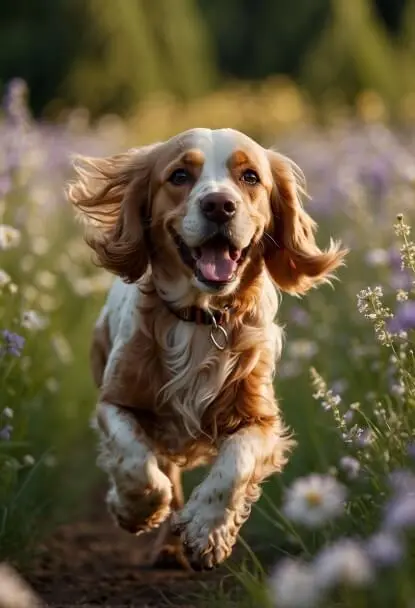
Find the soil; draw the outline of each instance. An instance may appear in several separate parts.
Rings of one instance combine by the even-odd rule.
[[[153,540],[153,536],[145,535],[135,537],[117,528],[107,514],[101,498],[99,511],[91,512],[82,520],[61,527],[40,547],[29,572],[25,572],[25,577],[49,608],[87,607],[98,606],[110,608],[148,608],[161,607],[200,608],[203,604],[200,600],[229,579],[229,571],[223,566],[213,572],[196,573],[175,569],[149,569],[140,565],[144,551]]]

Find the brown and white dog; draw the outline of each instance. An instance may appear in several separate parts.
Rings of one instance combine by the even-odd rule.
[[[274,370],[281,353],[282,330],[274,321],[278,306],[278,290],[300,295],[324,280],[342,263],[346,251],[333,241],[324,252],[315,244],[315,223],[301,206],[302,174],[292,161],[234,130],[191,129],[168,140],[105,159],[79,158],[75,164],[78,179],[68,187],[68,198],[94,229],[86,237],[101,266],[118,275],[96,325],[92,349],[92,369],[100,392],[95,420],[102,442],[99,464],[109,475],[111,486],[107,497],[109,508],[119,525],[136,534],[162,525],[156,545],[161,550],[173,530],[178,535],[177,552],[183,546],[193,566],[209,568],[229,557],[239,531],[260,493],[259,484],[270,474],[281,471],[293,443],[282,422],[273,387]],[[184,506],[179,471],[212,462],[208,474]]]

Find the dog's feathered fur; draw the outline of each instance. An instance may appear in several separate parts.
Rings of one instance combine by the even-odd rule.
[[[169,520],[180,535],[192,563],[207,568],[223,561],[230,553],[241,525],[249,515],[251,505],[259,496],[259,485],[266,476],[282,469],[293,442],[284,428],[273,389],[273,379],[282,344],[282,330],[274,321],[278,306],[278,289],[300,295],[328,278],[343,261],[346,251],[333,241],[325,252],[318,248],[314,236],[316,226],[301,204],[303,181],[301,171],[288,159],[272,150],[266,150],[244,135],[232,130],[194,129],[163,142],[105,159],[80,158],[76,165],[78,180],[68,187],[69,199],[91,227],[86,236],[99,264],[118,276],[96,325],[92,351],[93,374],[100,391],[96,420],[103,444],[99,462],[112,480],[107,502],[119,525],[133,532],[147,531]],[[229,221],[228,233],[240,256],[235,278],[219,288],[205,283],[184,260],[172,235],[177,234],[190,251],[196,251],[206,235],[207,223],[200,209],[200,200],[214,192],[222,192],[237,205],[235,216]],[[232,308],[225,328],[230,340],[222,352],[210,340],[211,327],[181,320],[171,310],[192,306],[217,309]],[[182,502],[178,469],[191,468],[203,462],[213,463],[208,476],[193,492],[186,505]],[[172,172],[184,166],[188,177],[186,183],[172,184]],[[254,171],[259,183],[245,181],[246,171]]]

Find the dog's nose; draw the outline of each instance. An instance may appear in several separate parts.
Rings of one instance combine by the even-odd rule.
[[[200,204],[202,212],[206,218],[215,223],[225,223],[231,220],[236,211],[236,202],[230,199],[229,195],[221,193],[212,193],[207,195],[201,200]]]

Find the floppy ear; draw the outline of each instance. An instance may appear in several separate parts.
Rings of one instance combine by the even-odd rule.
[[[322,281],[329,280],[332,272],[343,263],[347,250],[341,248],[341,244],[331,241],[328,249],[321,251],[315,241],[316,224],[303,208],[300,197],[305,194],[303,174],[293,161],[269,149],[268,156],[274,181],[274,185],[270,200],[272,217],[271,224],[267,229],[268,237],[265,237],[265,249],[264,258],[268,270],[276,284],[284,291],[295,294],[302,294]]]
[[[78,180],[68,185],[67,196],[88,228],[86,239],[88,243],[95,252],[97,264],[120,276],[127,282],[135,282],[143,275],[147,268],[149,259],[144,234],[143,216],[150,213],[149,186],[151,169],[157,144],[105,158],[75,157],[74,166]]]

